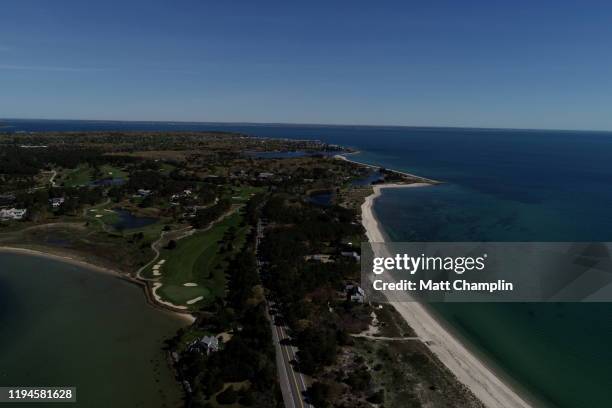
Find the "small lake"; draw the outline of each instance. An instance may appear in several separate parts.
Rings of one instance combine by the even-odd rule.
[[[320,192],[316,192],[309,195],[308,201],[314,204],[324,206],[329,206],[331,205],[334,193],[331,191],[322,191]]]
[[[370,174],[366,176],[352,181],[351,184],[353,186],[367,186],[372,184],[376,182],[382,181],[384,178],[380,171],[376,170],[377,171],[374,171]]]
[[[123,178],[103,178],[105,179],[101,179],[93,181],[88,185],[95,187],[108,186],[115,186],[124,184],[127,181]]]
[[[0,252],[0,385],[5,386],[73,386],[77,388],[77,403],[66,404],[74,407],[99,408],[115,407],[120,408],[147,407],[156,408],[181,406],[182,391],[166,361],[163,342],[187,324],[173,314],[155,309],[147,304],[140,288],[118,278],[82,267],[41,257]],[[46,406],[50,404],[9,404],[6,406]]]
[[[150,225],[154,224],[159,221],[157,218],[151,217],[141,217],[133,215],[130,211],[121,209],[114,210],[118,217],[118,221],[112,226],[118,230],[125,230],[142,228]]]

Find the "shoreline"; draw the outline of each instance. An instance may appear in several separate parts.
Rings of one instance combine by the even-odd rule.
[[[431,179],[406,172],[385,168],[386,171],[410,178],[418,181],[413,184],[423,184],[432,185],[441,184],[442,182],[437,180]],[[382,166],[370,164],[352,160],[346,157],[348,155],[354,155],[360,153],[358,150],[354,152],[334,155],[333,158],[373,169],[379,169],[383,168]],[[396,184],[394,183],[392,184],[387,184],[387,186],[394,187]],[[399,186],[403,186],[403,184],[397,184]]]
[[[418,302],[393,302],[389,298],[389,302],[422,340],[428,348],[460,382],[464,385],[487,407],[507,407],[526,408],[534,406],[525,396],[521,395],[501,378],[486,362],[467,347],[424,306]],[[412,188],[429,186],[433,183],[414,183],[412,184],[389,184],[373,185],[374,192],[366,198],[361,207],[362,221],[369,242],[385,242],[389,240],[374,213],[373,206],[374,202],[382,193],[382,188]]]
[[[145,301],[150,306],[156,309],[173,315],[182,320],[188,324],[193,324],[196,317],[189,313],[181,312],[160,304],[151,297],[151,290],[148,284],[143,281],[120,272],[116,270],[94,264],[87,261],[69,256],[65,254],[48,252],[42,250],[11,246],[0,246],[0,253],[7,253],[40,257],[77,266],[98,273],[102,273],[122,280],[140,287],[144,291]]]

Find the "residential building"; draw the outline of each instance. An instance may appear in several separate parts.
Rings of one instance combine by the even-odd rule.
[[[0,219],[5,220],[20,220],[24,218],[28,210],[24,209],[11,208],[9,209],[0,209]]]

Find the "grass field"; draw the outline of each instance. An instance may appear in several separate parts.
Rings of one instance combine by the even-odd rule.
[[[117,231],[112,227],[119,219],[118,214],[112,209],[116,204],[109,201],[91,207],[85,210],[85,218],[89,223],[90,227],[99,231],[110,232],[117,234],[122,234],[127,237],[143,232],[143,237],[142,242],[146,242],[150,243],[157,240],[166,224],[164,220],[162,219],[154,224],[139,228],[132,228],[122,231]]]
[[[128,177],[128,173],[117,167],[106,164],[101,166],[100,167],[100,171],[102,172],[103,176],[103,177],[122,178],[126,179]]]
[[[59,184],[63,184],[67,187],[72,187],[81,185],[85,185],[91,182],[91,168],[86,165],[80,165],[74,169],[67,169],[62,172],[59,180]]]
[[[248,201],[251,196],[264,190],[262,187],[242,186],[240,187],[232,187],[230,192],[231,196],[232,202],[239,204],[241,203],[243,204]]]
[[[225,273],[229,259],[241,248],[245,241],[248,230],[247,226],[239,226],[244,216],[240,213],[236,212],[205,231],[199,232],[178,241],[176,249],[162,249],[159,260],[166,260],[160,270],[161,276],[159,282],[163,285],[157,292],[163,299],[171,302],[176,305],[185,305],[195,308],[224,295],[226,284],[226,278]],[[235,228],[236,233],[233,242],[233,250],[222,253],[220,242],[231,227]],[[203,296],[202,300],[189,306],[187,301]],[[153,277],[152,265],[144,276]],[[196,286],[183,286],[187,283],[198,285]]]
[[[59,172],[58,184],[62,184],[67,187],[72,187],[86,185],[93,181],[93,170],[90,166],[82,164],[74,169],[64,169]],[[99,167],[102,174],[102,178],[106,178],[110,177],[115,178],[127,178],[128,173],[117,167],[106,164]]]

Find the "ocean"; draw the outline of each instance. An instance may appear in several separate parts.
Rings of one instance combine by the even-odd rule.
[[[612,241],[612,132],[395,127],[276,125],[203,123],[48,121],[24,121],[4,120],[5,131],[167,130],[214,130],[243,132],[254,136],[320,140],[330,143],[353,147],[360,151],[353,159],[440,180],[442,185],[417,189],[390,189],[383,192],[374,209],[388,236],[397,241]],[[432,306],[441,318],[461,336],[466,343],[495,365],[508,379],[549,406],[575,408],[612,407],[612,304],[499,304],[438,304]]]

